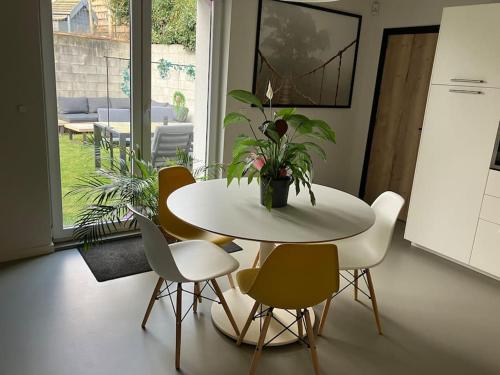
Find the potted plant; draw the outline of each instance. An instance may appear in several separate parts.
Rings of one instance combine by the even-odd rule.
[[[132,230],[137,225],[127,206],[129,204],[135,207],[140,207],[145,215],[158,224],[158,198],[159,194],[158,171],[150,162],[144,160],[133,151],[127,150],[127,157],[130,161],[130,165],[123,160],[118,163],[110,163],[110,168],[102,168],[77,179],[79,183],[73,186],[67,195],[76,195],[84,204],[77,214],[73,235],[75,239],[82,241],[85,249],[100,242],[108,235],[118,230],[119,225]],[[192,170],[193,176],[198,180],[215,177],[223,167],[219,164],[203,165]],[[166,166],[180,165],[189,168],[193,163],[193,158],[188,152],[178,149],[175,158],[166,160]],[[109,144],[103,140],[103,147],[108,148]],[[129,168],[134,164],[134,172]]]
[[[285,108],[273,113],[272,104],[273,90],[270,83],[266,95],[269,100],[269,111],[265,108],[260,100],[250,92],[243,90],[230,91],[229,96],[243,103],[252,105],[258,108],[262,116],[262,122],[256,129],[249,118],[242,113],[234,112],[227,114],[224,120],[224,127],[236,124],[247,124],[252,135],[239,135],[236,139],[233,147],[232,160],[227,169],[227,181],[228,187],[235,178],[239,181],[244,176],[248,176],[248,183],[252,182],[255,178],[260,181],[261,193],[261,203],[269,209],[286,206],[290,184],[295,184],[296,195],[300,192],[301,186],[308,189],[312,205],[315,205],[315,197],[311,187],[313,162],[311,152],[318,154],[322,159],[326,161],[326,151],[314,141],[323,141],[335,143],[335,133],[325,121],[312,119],[297,113],[294,108]],[[261,134],[257,136],[257,129]]]
[[[188,114],[189,110],[185,105],[186,105],[186,101],[185,97],[183,93],[179,91],[175,91],[173,95],[173,101],[174,107],[175,119],[180,122],[185,122],[187,119]]]

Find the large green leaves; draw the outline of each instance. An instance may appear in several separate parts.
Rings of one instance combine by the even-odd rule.
[[[229,91],[228,95],[237,100],[244,103],[256,106],[257,107],[264,113],[264,111],[262,103],[259,98],[258,99],[255,95],[248,91],[244,90],[234,90],[230,92]]]
[[[325,121],[321,120],[312,120],[303,115],[298,114],[294,114],[289,117],[287,121],[289,125],[295,129],[299,134],[308,136],[328,141],[334,143],[336,142],[336,138],[335,133]]]
[[[232,113],[227,114],[224,119],[224,127],[226,127],[233,124],[239,123],[250,122],[250,119],[248,118],[244,115],[240,113],[234,112],[230,112]]]
[[[318,137],[330,142],[334,143],[336,142],[336,138],[335,133],[325,121],[319,120],[310,120],[310,124],[313,129],[313,134]]]
[[[285,108],[280,110],[276,113],[277,117],[281,118],[286,121],[294,114],[295,114],[296,110],[295,108]]]

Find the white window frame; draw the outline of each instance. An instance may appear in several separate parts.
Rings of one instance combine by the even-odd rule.
[[[131,135],[133,147],[137,152],[137,146],[141,147],[141,155],[148,161],[150,157],[151,143],[151,127],[150,114],[151,92],[151,8],[152,0],[130,0],[131,7],[130,18],[131,94]],[[40,12],[42,59],[43,65],[45,116],[47,127],[47,145],[49,157],[49,172],[52,219],[52,236],[55,243],[59,243],[72,240],[73,227],[63,227],[62,197],[58,129],[57,102],[53,37],[52,11],[51,0],[40,0]],[[208,104],[207,133],[207,151],[206,160],[211,163],[220,161],[220,151],[221,135],[219,98],[220,84],[220,69],[212,69],[219,66],[222,47],[221,38],[223,6],[223,0],[212,1],[212,21]]]

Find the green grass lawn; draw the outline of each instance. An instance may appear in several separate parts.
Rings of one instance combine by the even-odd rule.
[[[95,170],[94,163],[94,150],[93,146],[82,143],[82,135],[74,135],[73,140],[69,140],[67,133],[59,136],[60,157],[62,194],[63,212],[63,220],[64,226],[69,226],[75,223],[77,211],[84,205],[79,201],[77,196],[67,196],[67,194],[78,181],[78,177],[85,176]]]
[[[78,211],[84,206],[84,202],[80,201],[78,196],[74,195],[66,195],[78,182],[79,177],[87,176],[95,171],[94,147],[93,144],[83,143],[82,135],[74,135],[73,140],[69,140],[68,134],[59,135],[61,176],[63,217],[63,222],[64,226],[71,226],[75,223]],[[101,150],[103,157],[103,167],[106,166],[105,150]],[[117,152],[115,150],[115,159],[118,160]]]

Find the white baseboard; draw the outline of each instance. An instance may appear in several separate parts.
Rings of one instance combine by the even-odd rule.
[[[466,268],[481,274],[494,279],[500,281],[500,277],[495,275],[493,275],[482,270],[474,267],[468,264],[464,263],[435,251],[418,244],[413,242],[410,242],[412,246],[430,253],[435,255]]]
[[[49,244],[30,248],[26,249],[20,249],[9,251],[0,251],[0,263],[15,260],[37,256],[42,255],[46,255],[54,252],[54,245],[51,241]]]

